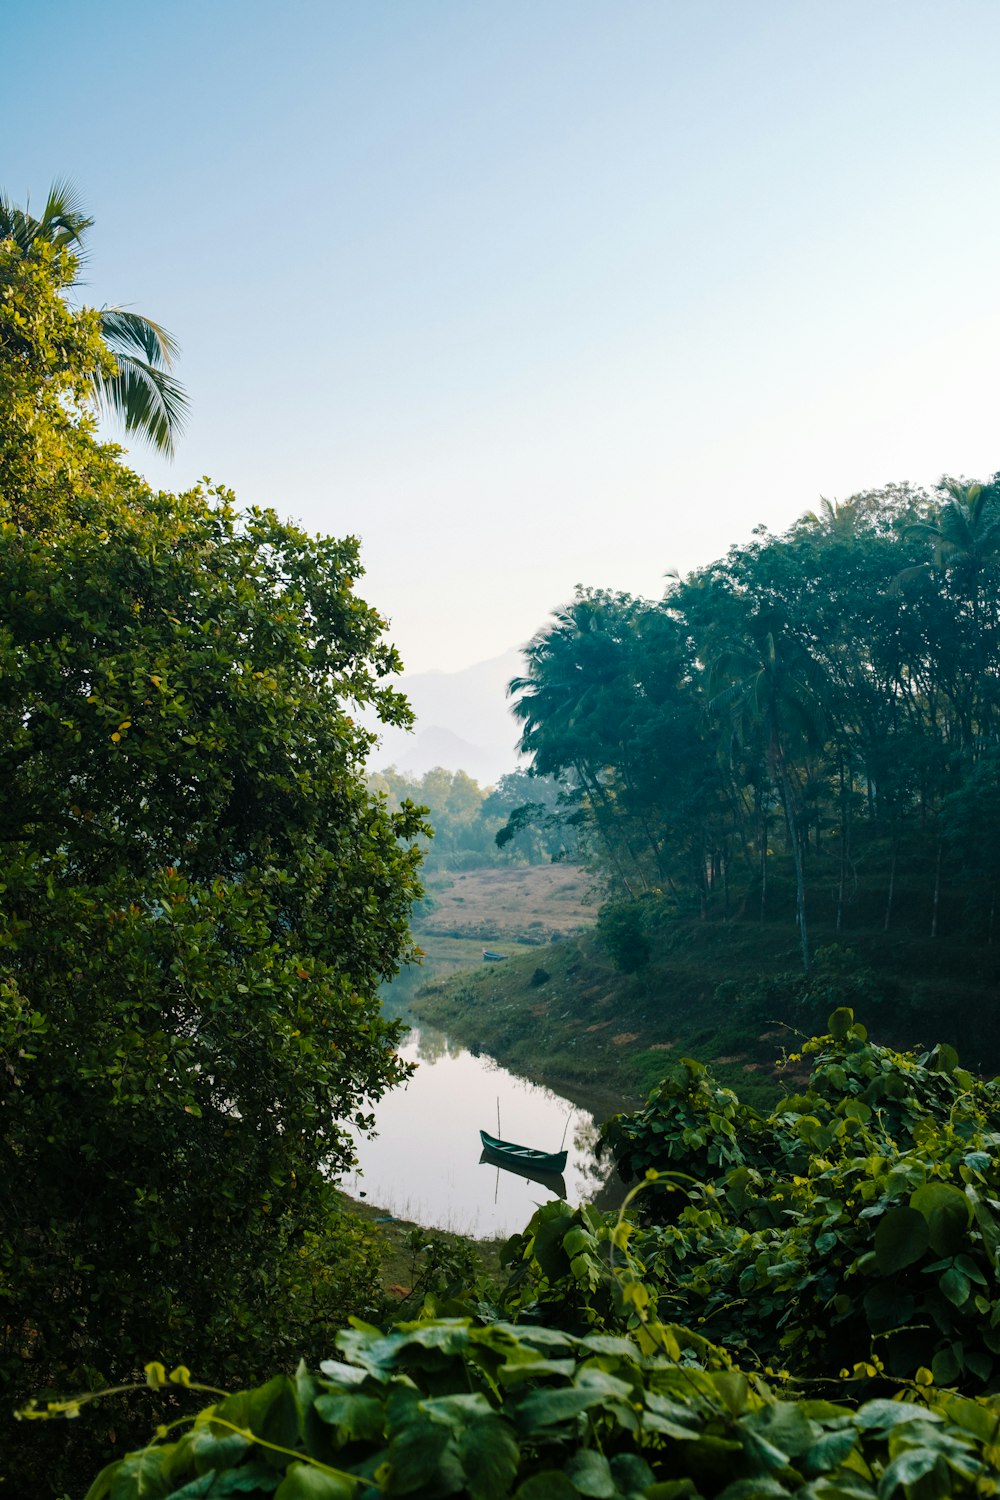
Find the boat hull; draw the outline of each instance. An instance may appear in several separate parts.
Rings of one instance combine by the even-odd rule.
[[[559,1176],[566,1169],[567,1151],[545,1152],[494,1137],[480,1129],[482,1148],[494,1162],[514,1169],[523,1168],[535,1173]]]

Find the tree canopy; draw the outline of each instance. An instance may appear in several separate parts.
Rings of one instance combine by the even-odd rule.
[[[995,820],[995,780],[982,767],[995,759],[1000,731],[1000,486],[945,479],[933,493],[894,485],[807,513],[781,536],[759,528],[750,541],[684,579],[672,578],[661,601],[584,588],[529,645],[527,673],[510,684],[534,771],[557,777],[617,900],[660,891],[676,911],[756,912],[762,920],[794,915],[806,970],[811,962],[806,906],[843,931],[854,921],[916,924],[933,935],[942,923],[992,942],[997,875],[986,840],[969,835],[967,784],[976,786],[985,821]],[[898,896],[905,878],[908,894],[905,915]],[[863,868],[867,908],[858,899]]]
[[[95,439],[85,403],[92,372],[109,368],[97,316],[69,310],[62,295],[74,271],[68,248],[36,239],[28,251],[0,245],[0,1246],[0,1381],[10,1393],[104,1382],[151,1357],[192,1358],[224,1379],[250,1374],[266,1352],[310,1346],[324,1318],[373,1308],[379,1300],[365,1238],[341,1216],[332,1181],[353,1159],[353,1133],[370,1122],[370,1104],[405,1072],[394,1051],[399,1029],[381,1018],[377,988],[409,956],[408,911],[418,892],[420,817],[410,803],[391,811],[366,790],[362,763],[374,736],[360,727],[359,706],[372,706],[384,723],[407,723],[408,705],[383,680],[400,667],[379,615],[358,596],[358,542],[311,537],[265,509],[240,512],[224,489],[155,494]],[[22,1454],[19,1485],[33,1472]]]
[[[101,333],[114,361],[94,369],[89,376],[91,390],[97,406],[122,423],[125,431],[140,436],[169,457],[173,455],[175,443],[185,424],[188,402],[184,389],[170,371],[179,349],[175,340],[160,324],[128,307],[104,307],[96,312]],[[7,241],[16,256],[31,258],[39,244],[72,252],[76,266],[82,261],[86,234],[94,222],[83,209],[76,190],[66,181],[54,181],[38,218],[0,194],[0,241]]]

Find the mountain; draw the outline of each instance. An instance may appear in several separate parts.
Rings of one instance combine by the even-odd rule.
[[[452,771],[464,770],[482,785],[491,785],[503,774],[517,768],[520,760],[515,747],[521,730],[510,712],[506,691],[509,680],[525,671],[520,650],[513,648],[501,656],[456,672],[432,672],[404,675],[396,685],[406,694],[417,717],[414,730],[383,729],[378,746],[370,753],[369,764],[374,771],[393,765],[399,770],[418,777],[438,765]]]

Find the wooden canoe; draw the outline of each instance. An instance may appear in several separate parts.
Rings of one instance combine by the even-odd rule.
[[[484,1130],[479,1130],[483,1149],[496,1164],[527,1168],[535,1172],[559,1175],[564,1171],[567,1159],[567,1151],[545,1152],[494,1137]]]

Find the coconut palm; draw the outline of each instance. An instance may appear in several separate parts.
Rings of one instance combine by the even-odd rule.
[[[823,717],[816,665],[798,644],[784,636],[777,621],[762,616],[750,622],[744,639],[725,647],[713,661],[709,674],[710,709],[722,716],[732,745],[758,744],[772,784],[778,788],[783,808],[796,881],[796,912],[805,974],[810,971],[810,952],[807,928],[804,872],[792,777],[789,764],[792,745],[810,749],[823,741]]]
[[[118,369],[114,376],[93,376],[94,401],[102,411],[123,423],[126,432],[142,436],[161,452],[172,457],[176,439],[183,427],[188,405],[185,390],[170,372],[179,348],[170,334],[156,322],[127,308],[106,306],[99,310],[102,334],[117,361]],[[85,214],[76,191],[67,180],[54,181],[39,218],[12,203],[0,193],[0,240],[13,240],[22,254],[28,255],[39,239],[55,248],[72,249],[80,265],[84,258],[83,239],[95,221]]]

